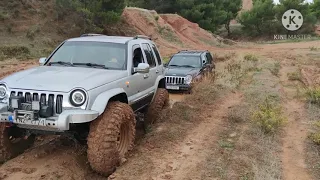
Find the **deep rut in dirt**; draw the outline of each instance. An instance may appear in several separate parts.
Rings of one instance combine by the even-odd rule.
[[[208,107],[203,113],[207,115],[205,119],[199,121],[200,123],[193,129],[187,135],[182,141],[174,146],[168,151],[157,154],[155,152],[151,159],[153,168],[152,171],[145,171],[139,174],[134,177],[119,173],[114,174],[115,179],[136,179],[134,178],[143,179],[173,179],[177,180],[192,179],[201,179],[201,172],[199,168],[199,164],[205,163],[207,156],[212,149],[210,147],[217,142],[221,126],[229,108],[241,102],[241,94],[237,93],[232,93],[217,101],[214,107]],[[127,165],[126,169],[131,167]]]
[[[283,175],[283,179],[288,180],[307,180],[312,179],[309,174],[305,160],[305,141],[307,137],[308,133],[307,121],[305,113],[304,103],[290,96],[290,92],[294,90],[289,87],[283,87],[283,94],[285,97],[285,101],[283,101],[283,105],[285,112],[286,117],[289,119],[285,128],[285,136],[283,137],[282,158]],[[281,78],[282,84],[286,83],[288,70],[291,68],[285,67],[281,69]]]

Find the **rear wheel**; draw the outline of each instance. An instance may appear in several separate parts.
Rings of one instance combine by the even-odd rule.
[[[107,107],[104,113],[96,120],[92,122],[90,126],[90,130],[88,138],[88,160],[93,170],[99,173],[107,176],[111,174],[115,171],[116,167],[120,165],[121,159],[125,157],[129,151],[133,148],[134,144],[135,134],[135,118],[134,113],[130,106],[126,104],[119,102],[111,102]]]
[[[32,136],[25,137],[27,131],[16,126],[12,126],[11,127],[9,123],[0,123],[0,162],[4,162],[13,158],[22,153],[27,149],[32,146],[35,140],[35,135],[30,135]]]
[[[155,96],[153,101],[151,103],[148,108],[145,116],[145,120],[146,126],[147,126],[151,125],[155,123],[159,117],[163,108],[169,105],[169,94],[167,90],[163,88],[158,88]]]

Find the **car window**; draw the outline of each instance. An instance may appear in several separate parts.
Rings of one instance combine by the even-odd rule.
[[[173,56],[168,65],[170,66],[181,67],[191,67],[198,68],[202,67],[202,64],[200,56],[188,56],[190,55],[184,56],[179,55],[177,56]]]
[[[145,53],[147,60],[147,61],[151,68],[156,66],[156,63],[150,47],[149,44],[143,43],[145,44],[142,44],[143,49]]]
[[[212,57],[210,53],[206,53],[206,58],[207,56],[208,63],[212,63]]]
[[[160,54],[157,48],[153,43],[152,46],[152,47],[157,59],[158,65],[161,65],[162,63]]]
[[[111,43],[99,42],[92,42],[70,41],[64,43],[53,55],[49,60],[49,63],[56,62],[77,63],[88,63],[104,65],[106,67],[110,69],[114,69],[125,70],[127,65],[126,58],[126,46],[122,44]],[[57,65],[59,64],[54,64]]]
[[[133,50],[132,54],[133,52],[132,58],[133,56],[132,62],[133,60],[133,67],[138,67],[139,62],[140,63],[144,63],[144,61],[145,63],[144,58],[142,54],[142,51],[140,45],[136,45],[138,44],[134,45],[132,49]]]

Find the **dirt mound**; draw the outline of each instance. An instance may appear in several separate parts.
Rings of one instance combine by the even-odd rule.
[[[146,35],[153,38],[159,47],[162,55],[166,56],[175,53],[177,50],[189,48],[194,49],[205,49],[211,46],[218,46],[221,42],[210,33],[203,29],[198,26],[198,24],[193,23],[178,15],[174,14],[167,14],[159,15],[156,11],[152,11],[139,8],[126,8],[123,13],[123,17],[129,25],[135,28],[138,34]]]
[[[191,46],[203,46],[212,45],[214,46],[220,44],[219,40],[215,38],[212,34],[205,30],[199,27],[199,25],[195,23],[193,23],[182,17],[176,14],[164,14],[160,16],[167,22],[167,23],[171,25],[172,29],[173,27],[178,36],[184,44],[187,44]]]

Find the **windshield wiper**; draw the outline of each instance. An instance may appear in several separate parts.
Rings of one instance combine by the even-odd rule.
[[[50,65],[55,64],[64,65],[71,66],[75,66],[73,64],[69,62],[58,61],[56,62],[51,62],[49,63]]]
[[[182,65],[179,67],[185,67],[196,68],[194,66],[188,65]]]
[[[91,67],[99,67],[105,69],[110,69],[104,65],[100,64],[90,63],[74,63],[74,65],[85,65]]]

